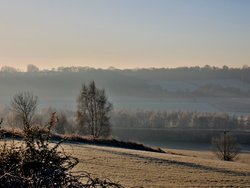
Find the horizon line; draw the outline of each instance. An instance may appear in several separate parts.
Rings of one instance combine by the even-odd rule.
[[[22,69],[11,66],[5,65],[1,66],[0,71],[3,72],[14,72],[12,73],[19,72],[42,72],[51,71],[55,71],[59,72],[64,70],[63,69],[71,68],[71,70],[72,72],[75,68],[75,72],[78,68],[78,70],[82,69],[83,70],[118,70],[122,71],[127,70],[152,70],[166,69],[167,70],[182,69],[186,68],[187,69],[191,68],[210,69],[218,69],[222,70],[233,69],[246,69],[250,68],[248,65],[238,66],[226,66],[228,65],[218,66],[207,65],[199,66],[200,65],[192,66],[187,66],[167,67],[145,67],[125,68],[119,68],[112,66],[105,68],[98,67],[84,66],[61,66],[50,68],[41,68],[38,66],[33,64],[29,64],[26,66],[26,70],[22,70]],[[28,71],[28,67],[31,66],[32,66],[38,70],[36,71]]]

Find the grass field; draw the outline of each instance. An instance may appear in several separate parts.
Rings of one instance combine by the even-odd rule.
[[[80,159],[80,163],[73,169],[74,172],[83,171],[88,171],[94,176],[104,178],[108,178],[114,181],[117,181],[126,187],[162,188],[165,187],[245,187],[250,187],[250,153],[243,153],[238,162],[226,162],[217,160],[211,153],[207,151],[205,152],[181,150],[170,150],[171,154],[165,154],[116,148],[85,145],[75,145],[65,145],[65,151],[70,153]]]

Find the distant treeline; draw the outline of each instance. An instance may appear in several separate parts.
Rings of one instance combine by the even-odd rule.
[[[235,129],[250,129],[250,116],[232,116],[228,114],[216,113],[209,113],[189,112],[185,112],[177,111],[179,112],[156,111],[135,111],[121,110],[113,113],[112,119],[112,123],[114,127],[125,128],[152,128],[161,129],[168,128],[191,129],[226,129],[230,130]]]
[[[111,116],[111,123],[113,128],[136,129],[163,129],[170,130],[168,129],[197,130],[225,130],[250,130],[250,115],[246,116],[232,116],[228,114],[218,113],[183,112],[181,111],[175,112],[161,111],[131,110],[115,110]],[[62,134],[82,134],[82,127],[79,126],[76,119],[76,112],[69,110],[63,110],[52,108],[44,108],[37,113],[34,118],[34,124],[41,125],[46,124],[50,116],[53,112],[57,112],[59,120],[58,124],[55,128],[55,132]],[[5,109],[0,110],[0,117],[4,118],[3,126],[12,127],[22,128],[21,121],[8,110],[8,108],[3,108]]]
[[[178,112],[156,111],[144,111],[140,110],[136,111],[120,110],[118,111],[114,111],[111,118],[112,128],[111,135],[123,140],[136,140],[142,142],[160,142],[164,143],[168,141],[202,142],[210,143],[212,138],[220,135],[225,130],[230,131],[238,140],[242,144],[250,144],[250,116],[232,116],[228,114],[216,113],[183,112],[179,111]],[[51,113],[57,112],[59,120],[58,124],[53,129],[55,133],[70,135],[83,135],[82,128],[77,124],[76,117],[76,112],[68,110],[66,111],[51,108],[40,110],[36,115],[33,123],[39,125],[45,125],[48,121]],[[3,117],[3,126],[6,128],[22,128],[22,124],[20,123],[20,119],[12,114],[7,108],[0,110],[0,117]]]
[[[184,67],[171,69],[165,68],[137,69],[126,69],[122,70],[113,68],[107,69],[96,69],[88,67],[60,67],[49,70],[41,70],[37,67],[33,65],[29,65],[26,72],[21,72],[12,67],[5,66],[1,68],[0,74],[1,96],[8,96],[12,93],[22,90],[30,90],[32,87],[32,91],[43,98],[61,97],[62,98],[74,96],[75,92],[79,90],[79,86],[84,82],[88,83],[90,80],[95,80],[101,88],[104,88],[113,96],[153,97],[151,98],[178,96],[185,97],[222,96],[250,96],[250,67],[236,68],[230,68],[226,66],[222,68],[208,66],[202,67]],[[174,91],[161,84],[173,81],[180,81],[186,84],[190,81],[191,88],[187,87],[180,87]],[[196,81],[217,80],[236,80],[243,84],[239,88],[237,84],[230,86],[215,81],[211,83],[207,82],[200,84],[195,83]],[[244,88],[244,82],[248,86]]]
[[[191,80],[200,78],[207,79],[214,79],[218,78],[225,79],[241,79],[245,81],[250,81],[250,68],[246,65],[241,68],[232,68],[225,65],[221,68],[219,67],[211,66],[207,65],[203,67],[198,66],[190,67],[166,68],[149,68],[127,69],[119,69],[112,67],[108,69],[85,67],[78,66],[78,67],[73,66],[71,67],[60,67],[49,69],[42,69],[42,70],[38,67],[34,65],[27,65],[27,71],[23,72],[19,70],[14,67],[6,66],[2,66],[0,70],[0,74],[9,74],[7,73],[16,74],[37,73],[41,73],[46,74],[58,72],[59,73],[67,73],[74,72],[72,73],[89,71],[96,72],[110,72],[122,73],[128,76],[136,76],[137,78],[146,79],[160,80],[165,79],[171,80],[172,79],[176,80],[178,75],[179,80],[187,79],[191,79]]]

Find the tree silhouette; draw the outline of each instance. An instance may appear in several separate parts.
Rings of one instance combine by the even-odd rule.
[[[232,161],[237,159],[240,152],[240,149],[239,145],[234,137],[229,134],[228,131],[224,131],[222,135],[218,138],[214,138],[213,137],[212,142],[214,146],[213,150],[217,157],[222,160],[227,161]]]
[[[78,95],[77,104],[78,102],[77,111],[77,118],[79,126],[84,130],[84,134],[89,134],[96,138],[100,136],[108,136],[110,133],[110,113],[112,109],[112,105],[108,100],[104,89],[97,89],[94,81],[91,81],[88,86],[84,84],[83,83],[82,89],[79,96]]]
[[[11,108],[10,108],[15,114],[17,116],[21,119],[24,127],[24,129],[29,129],[31,125],[37,106],[38,97],[33,95],[33,93],[29,92],[20,92],[14,96],[11,102]]]

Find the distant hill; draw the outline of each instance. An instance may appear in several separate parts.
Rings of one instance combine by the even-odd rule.
[[[207,112],[226,112],[239,114],[248,113],[250,110],[250,68],[239,69],[225,67],[219,68],[206,66],[202,68],[199,67],[167,69],[129,69],[125,70],[113,69],[97,69],[82,67],[61,67],[56,69],[30,72],[20,72],[4,70],[0,71],[0,105],[8,105],[11,98],[16,92],[28,90],[39,96],[40,106],[44,107],[53,106],[51,107],[75,109],[76,104],[76,98],[79,93],[82,83],[87,83],[91,80],[95,80],[98,87],[105,88],[110,100],[113,101],[115,108],[120,109],[139,109],[172,110],[172,111],[181,110]]]

